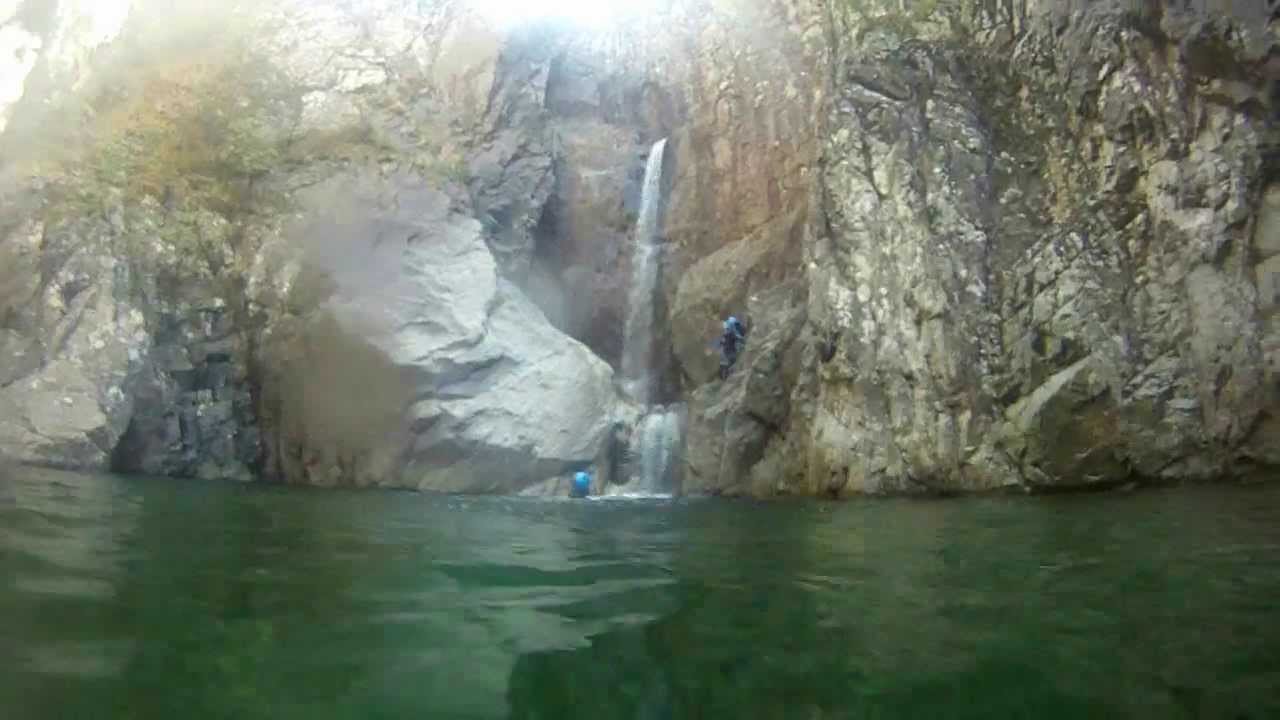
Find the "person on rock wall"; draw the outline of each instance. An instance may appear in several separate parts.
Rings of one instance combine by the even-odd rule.
[[[719,373],[722,380],[727,378],[741,351],[746,339],[746,328],[735,316],[731,316],[723,322],[723,331],[719,343],[721,354],[720,368]]]

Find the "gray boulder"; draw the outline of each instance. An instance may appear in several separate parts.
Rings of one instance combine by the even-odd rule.
[[[263,420],[268,436],[268,471],[288,481],[323,484],[390,485],[443,491],[514,492],[598,460],[618,402],[610,368],[579,343],[557,331],[518,288],[502,279],[477,221],[457,212],[448,198],[409,174],[382,178],[373,171],[341,175],[309,189],[302,201],[306,209],[288,240],[300,263],[289,294],[295,298],[320,293],[325,298],[275,322],[264,341]]]

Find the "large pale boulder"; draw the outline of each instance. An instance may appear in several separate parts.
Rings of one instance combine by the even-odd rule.
[[[269,470],[290,481],[325,484],[390,485],[449,491],[512,492],[598,460],[618,406],[610,368],[582,345],[555,329],[519,289],[499,277],[497,264],[476,220],[456,212],[448,197],[407,174],[383,178],[372,172],[340,175],[307,191],[301,220],[289,237],[301,268],[289,292],[294,299],[318,293],[325,299],[277,322],[268,337],[263,415],[269,437]]]

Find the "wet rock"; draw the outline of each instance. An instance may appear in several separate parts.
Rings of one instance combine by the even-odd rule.
[[[798,379],[803,348],[799,339],[805,325],[799,286],[784,286],[761,296],[750,304],[751,325],[746,347],[727,379],[708,382],[694,392],[689,400],[683,491],[690,494],[734,494],[745,492],[770,495],[780,477],[751,472],[770,449],[770,443],[779,443],[790,418],[790,397]]]
[[[718,365],[718,352],[710,346],[720,335],[723,321],[733,314],[751,325],[755,320],[746,313],[748,305],[760,305],[759,292],[774,290],[795,272],[799,260],[795,256],[800,247],[793,232],[799,220],[792,216],[784,216],[762,227],[739,241],[728,243],[721,249],[700,260],[681,276],[671,311],[671,332],[673,349],[685,373],[694,386],[714,378]]]
[[[1002,427],[1001,449],[1020,462],[1023,477],[1032,485],[1064,486],[1119,482],[1128,475],[1127,467],[1115,451],[1120,439],[1117,411],[1110,399],[1105,374],[1097,372],[1092,358],[1085,358],[1058,372],[1006,411],[1006,422]]]
[[[556,120],[554,130],[557,147],[555,171],[556,185],[537,230],[535,263],[549,281],[544,285],[530,284],[528,292],[556,326],[587,344],[597,354],[615,366],[620,366],[627,293],[619,291],[629,276],[631,230],[636,217],[642,161],[637,157],[637,131],[593,119],[570,117]]]
[[[148,364],[136,375],[133,384],[134,406],[128,429],[113,452],[112,467],[116,471],[154,475],[247,481],[256,476],[260,453],[246,351],[235,338],[208,339],[220,335],[222,322],[210,322],[206,311],[200,308],[211,299],[162,312],[148,324],[165,328],[162,337],[183,339],[182,343],[156,345],[147,350]]]

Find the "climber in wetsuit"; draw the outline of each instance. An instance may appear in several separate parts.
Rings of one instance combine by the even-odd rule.
[[[744,343],[746,338],[745,328],[736,317],[730,316],[723,324],[723,332],[719,342],[721,352],[720,373],[721,380],[727,378],[731,368],[735,363]]]

